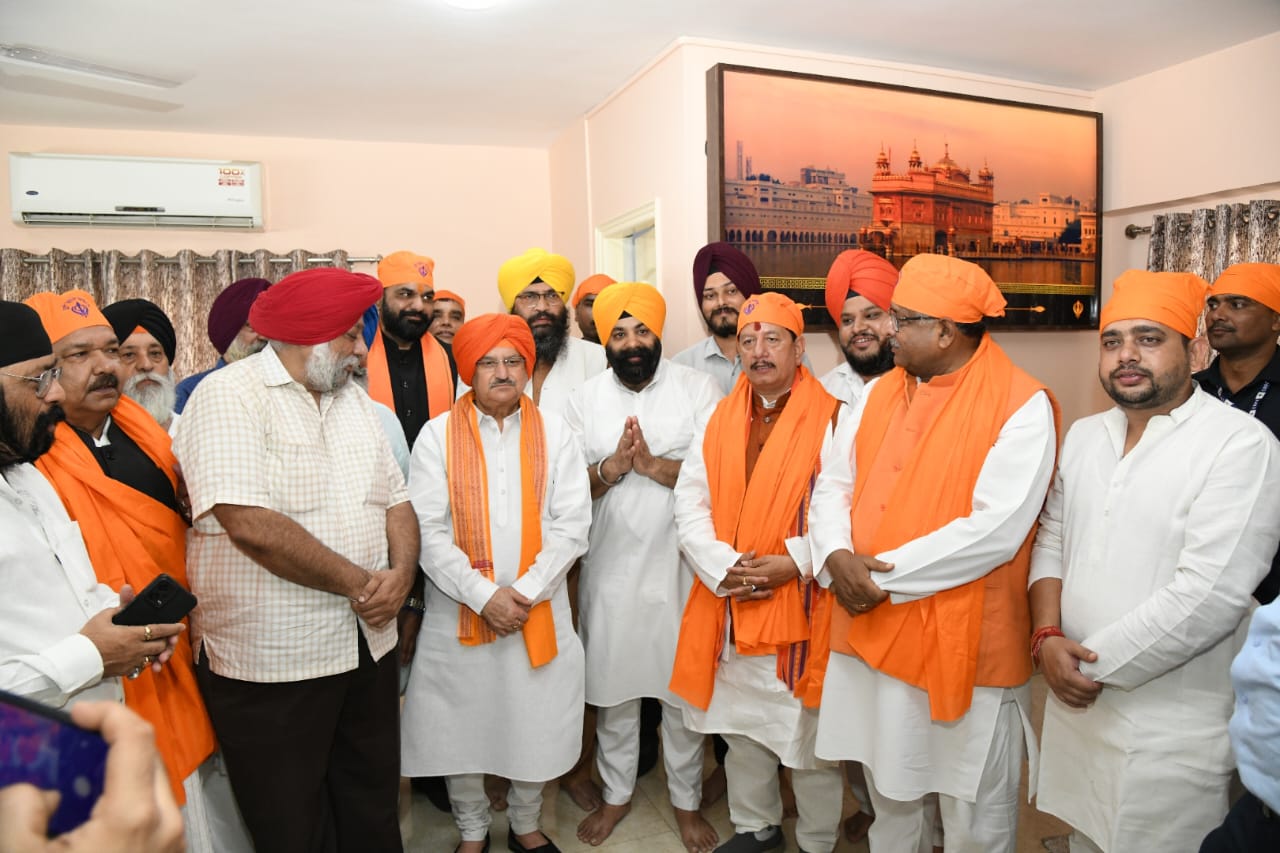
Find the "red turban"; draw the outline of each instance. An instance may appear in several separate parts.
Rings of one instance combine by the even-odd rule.
[[[256,332],[266,338],[294,345],[313,345],[333,341],[351,329],[362,317],[365,311],[381,298],[383,288],[377,279],[367,275],[331,268],[314,268],[290,274],[259,296],[250,310],[248,320]]]
[[[536,356],[535,343],[527,322],[517,315],[492,313],[478,316],[464,323],[455,334],[452,347],[460,379],[468,385],[472,384],[476,363],[488,353],[504,342],[514,348],[525,360],[526,366],[531,374]]]
[[[1152,272],[1134,269],[1123,272],[1114,283],[1112,296],[1101,311],[1100,332],[1113,323],[1125,320],[1142,319],[1162,324],[1190,338],[1196,337],[1199,317],[1204,308],[1208,285],[1202,278],[1190,272]]]
[[[743,252],[726,242],[715,242],[702,247],[695,256],[693,263],[693,285],[700,303],[707,278],[712,274],[718,272],[725,274],[745,298],[762,291],[758,273],[753,263]]]
[[[825,297],[827,309],[836,325],[840,325],[842,310],[845,302],[853,292],[866,298],[883,311],[888,311],[895,286],[899,277],[898,271],[889,261],[875,253],[859,249],[842,251],[834,261],[827,275]]]
[[[271,286],[271,282],[262,278],[244,278],[236,281],[229,285],[215,298],[210,310],[207,323],[207,328],[209,340],[220,355],[224,354],[248,320],[250,309],[257,298]]]
[[[780,326],[791,331],[799,338],[804,332],[803,310],[791,299],[775,291],[768,291],[753,296],[744,304],[739,314],[737,329],[740,333],[744,327],[753,323],[768,323]]]
[[[893,297],[893,303],[928,316],[949,319],[959,323],[976,323],[987,317],[1004,317],[1006,301],[999,289],[986,271],[977,264],[939,254],[921,254],[913,257],[904,264]]]

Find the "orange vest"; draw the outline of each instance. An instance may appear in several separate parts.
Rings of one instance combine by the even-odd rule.
[[[880,554],[971,514],[973,490],[988,453],[1007,420],[1039,390],[1047,393],[1058,419],[1057,402],[1039,382],[1015,366],[990,338],[986,336],[972,358],[959,370],[917,385],[899,368],[881,378],[869,396],[855,441],[857,475],[851,517],[855,553]],[[974,686],[1012,687],[1024,683],[1033,671],[1029,652],[1030,618],[1026,591],[1034,524],[1014,557],[980,579],[921,599],[898,604],[887,602],[856,618],[840,607],[833,608],[831,650],[859,657],[875,669],[928,692],[932,719],[953,722],[968,712]]]
[[[186,522],[168,507],[105,474],[91,451],[66,423],[57,425],[53,447],[34,463],[56,490],[70,517],[77,521],[98,580],[117,591],[127,582],[138,593],[162,571],[188,587],[185,562]],[[174,654],[158,675],[145,670],[139,678],[123,680],[126,705],[153,724],[158,751],[166,767],[173,792],[180,804],[186,801],[182,782],[215,750],[214,734],[196,683],[189,633],[180,633]],[[177,487],[176,462],[168,435],[140,405],[122,395],[111,416],[115,425],[126,432]]]
[[[429,332],[421,337],[421,348],[428,400],[428,418],[433,418],[451,408],[454,402],[454,391],[452,374],[444,348]],[[371,398],[396,411],[382,329],[378,329],[370,345],[367,362],[368,392]]]

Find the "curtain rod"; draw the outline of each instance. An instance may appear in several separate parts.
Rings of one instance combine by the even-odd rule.
[[[1152,232],[1152,226],[1141,226],[1134,224],[1130,224],[1125,227],[1124,232],[1125,236],[1130,239],[1134,239],[1140,235],[1149,234]]]
[[[82,263],[87,264],[100,261],[105,257],[102,253],[91,253],[87,259],[78,255],[69,255],[62,260],[68,263]],[[363,257],[349,257],[345,260],[350,264],[360,263],[365,264],[379,263],[382,259],[382,255]],[[51,264],[52,258],[48,254],[25,257],[21,261],[26,264]],[[285,256],[273,256],[266,259],[269,264],[293,264],[295,259]],[[306,258],[306,264],[332,264],[334,259],[324,256]],[[176,258],[163,257],[155,259],[154,264],[178,265],[182,262]],[[259,261],[251,255],[242,255],[236,259],[236,264],[254,264]],[[215,264],[219,261],[214,258],[199,257],[193,261],[197,264]],[[141,258],[120,258],[120,264],[142,264]]]

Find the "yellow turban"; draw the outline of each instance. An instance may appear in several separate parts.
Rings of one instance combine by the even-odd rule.
[[[577,308],[584,297],[593,294],[598,295],[604,288],[616,283],[615,279],[601,273],[597,273],[583,280],[578,286],[571,299],[571,307]]]
[[[111,329],[111,324],[98,308],[92,296],[85,291],[78,289],[59,294],[50,292],[36,293],[23,302],[36,311],[52,344],[56,344],[70,333],[93,326],[105,326]]]
[[[1266,306],[1273,311],[1280,312],[1280,265],[1265,263],[1239,263],[1229,267],[1222,272],[1209,289],[1209,294],[1219,296],[1226,294],[1233,294],[1247,297]]]
[[[976,323],[987,317],[1003,317],[1006,301],[991,277],[977,264],[938,254],[921,254],[913,257],[904,264],[891,300],[897,305],[928,316],[949,319],[959,323]]]
[[[513,307],[516,296],[538,278],[550,286],[563,300],[567,300],[574,284],[575,274],[572,264],[565,257],[547,252],[540,248],[533,248],[520,255],[510,259],[501,266],[498,275],[498,286],[501,297],[508,311]]]
[[[422,256],[406,251],[398,251],[384,257],[378,264],[377,275],[384,289],[405,284],[415,284],[434,288],[434,262],[430,257]]]
[[[593,316],[602,341],[606,340],[623,313],[627,313],[641,322],[659,338],[661,338],[666,312],[665,302],[661,294],[650,284],[638,282],[613,283],[597,294],[592,310]]]
[[[746,326],[753,323],[768,323],[784,327],[791,331],[798,337],[804,333],[804,323],[802,309],[789,298],[775,291],[766,291],[753,296],[744,303],[739,315],[737,328],[739,332]]]
[[[1199,317],[1204,308],[1207,283],[1196,274],[1184,272],[1150,272],[1142,270],[1127,270],[1114,281],[1112,297],[1102,309],[1100,320],[1100,332],[1116,321],[1139,319],[1160,323],[1190,338],[1196,337]]]

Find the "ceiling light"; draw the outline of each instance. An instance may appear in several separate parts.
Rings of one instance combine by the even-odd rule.
[[[79,60],[46,52],[38,49],[0,44],[0,62],[38,68],[46,70],[53,69],[96,78],[158,88],[176,88],[180,82]]]

